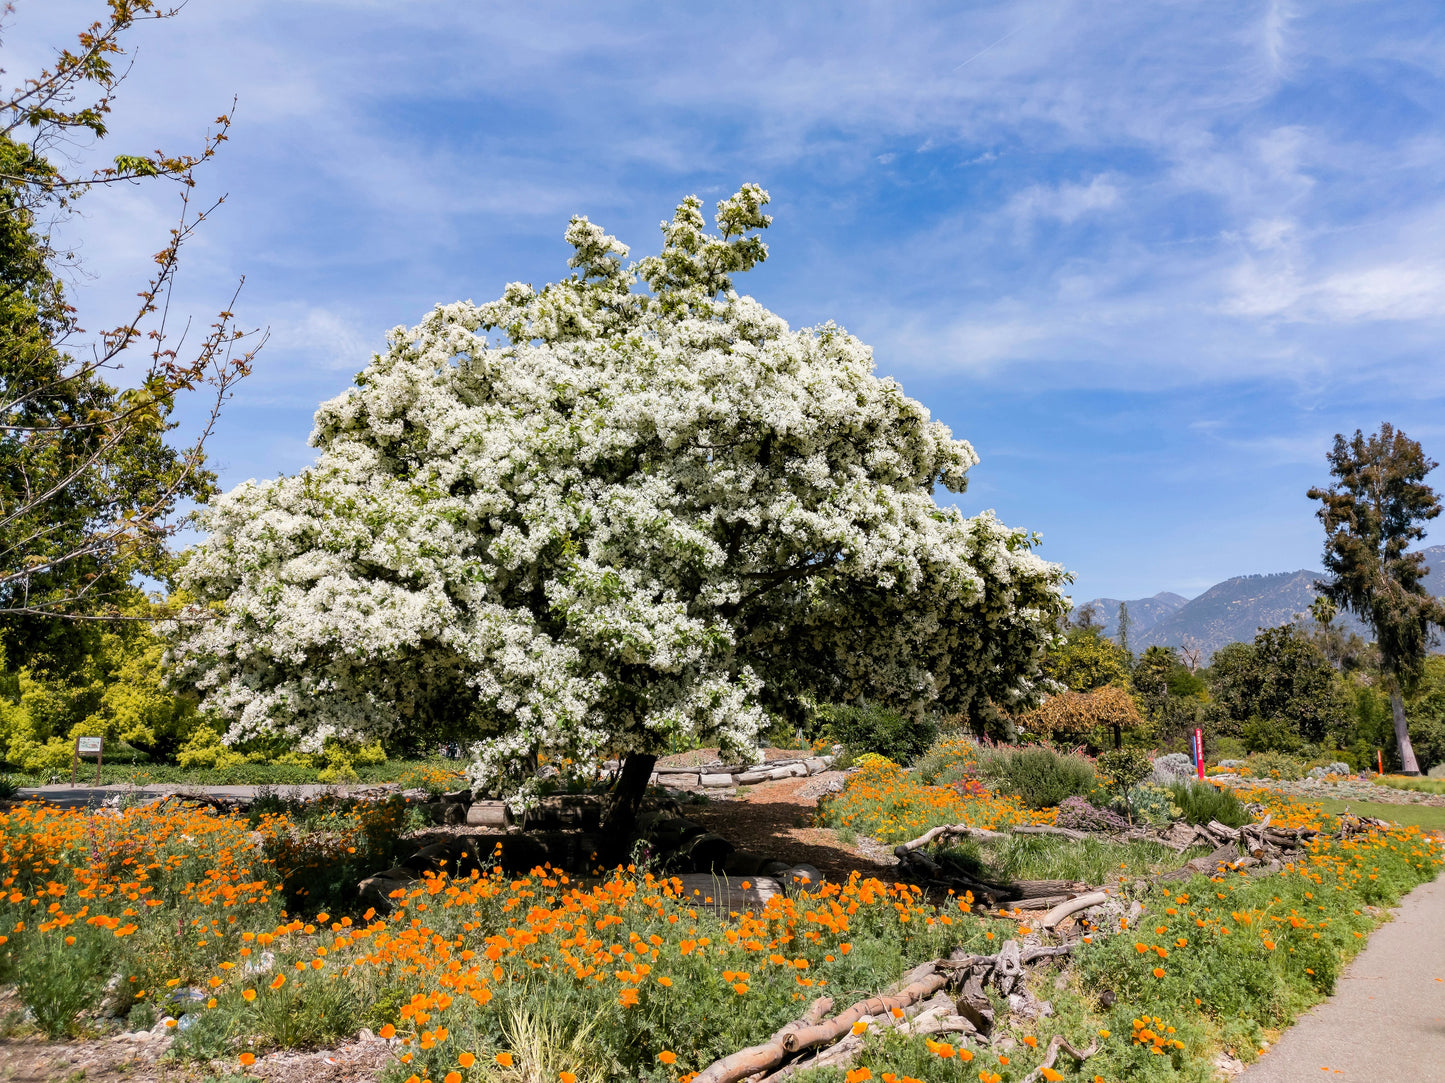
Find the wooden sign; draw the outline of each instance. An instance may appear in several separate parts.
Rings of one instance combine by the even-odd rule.
[[[95,755],[97,766],[96,782],[98,786],[101,782],[101,769],[103,762],[103,738],[98,736],[81,736],[76,738],[72,760],[72,786],[77,784],[78,763],[81,756]]]

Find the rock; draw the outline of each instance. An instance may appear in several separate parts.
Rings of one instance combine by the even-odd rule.
[[[358,884],[359,899],[380,912],[387,913],[394,907],[394,902],[390,897],[391,893],[397,890],[406,890],[416,880],[409,870],[398,868],[366,878]]]
[[[783,894],[778,881],[765,877],[749,877],[719,876],[703,873],[678,876],[682,884],[681,900],[695,906],[709,906],[722,916],[749,911],[760,913],[768,899]]]
[[[503,801],[473,802],[467,810],[465,821],[468,826],[482,826],[508,828],[512,825],[512,817],[510,811]]]
[[[679,867],[685,868],[697,873],[721,871],[725,866],[734,849],[730,842],[718,835],[704,831],[691,836],[673,851],[672,860]]]
[[[817,891],[824,884],[824,878],[821,872],[811,865],[803,863],[791,866],[787,872],[780,878],[789,891],[797,890],[808,894]]]
[[[441,825],[459,825],[466,822],[466,806],[450,801],[438,800],[425,803],[422,808],[430,823]]]
[[[730,787],[734,784],[733,775],[724,773],[709,773],[699,775],[699,783],[704,787]]]
[[[759,855],[742,851],[736,851],[728,856],[724,863],[723,870],[727,875],[741,877],[759,875],[768,860]]]

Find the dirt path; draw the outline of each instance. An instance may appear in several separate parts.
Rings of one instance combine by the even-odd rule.
[[[705,806],[689,807],[687,815],[742,850],[787,861],[814,865],[830,881],[845,882],[853,870],[891,883],[896,877],[896,863],[889,849],[869,839],[861,838],[853,845],[844,844],[832,829],[812,826],[819,796],[831,781],[846,777],[840,772],[827,772],[808,778],[795,778],[763,783],[748,789],[737,798],[716,800]]]
[[[1365,948],[1345,970],[1334,995],[1301,1018],[1262,1059],[1239,1077],[1245,1083],[1296,1083],[1326,1079],[1350,1083],[1445,1080],[1445,878],[1419,886],[1403,900],[1393,921],[1374,932]]]

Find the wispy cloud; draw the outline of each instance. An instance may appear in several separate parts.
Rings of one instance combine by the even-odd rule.
[[[1071,497],[1093,485],[1076,453],[1081,440],[1119,461],[1139,451],[1195,488],[1179,515],[1231,507],[1202,466],[1250,492],[1252,457],[1300,470],[1321,434],[1390,416],[1420,432],[1445,402],[1438,344],[1445,329],[1445,20],[1429,0],[1308,7],[1284,0],[1099,5],[1067,0],[951,4],[449,5],[352,0],[248,0],[186,7],[179,17],[137,33],[141,56],[113,114],[113,137],[91,154],[188,145],[238,95],[238,124],[197,195],[231,197],[188,254],[176,309],[205,317],[246,273],[242,318],[272,327],[272,342],[235,403],[249,430],[217,441],[228,479],[304,463],[311,411],[378,347],[385,327],[415,321],[437,300],[493,297],[508,280],[542,281],[565,272],[561,232],[570,213],[587,213],[645,253],[676,198],[693,191],[710,198],[759,179],[774,193],[773,259],[741,285],[798,324],[835,317],[874,344],[881,368],[900,374],[985,454],[979,485],[1006,515],[1062,538],[1089,530],[1091,507]],[[77,296],[97,317],[124,309],[174,216],[174,200],[141,188],[91,197],[89,217],[75,224],[89,276]],[[3,45],[10,76],[21,76],[92,13],[87,5],[22,2]],[[1068,543],[1103,576],[1143,575],[1165,558]],[[1082,413],[1109,414],[1124,401],[1138,421],[1127,432],[1075,428]],[[1178,568],[1133,591],[1119,581],[1086,593],[1145,594],[1198,576]],[[1137,526],[1134,534],[1207,562],[1216,557]],[[1038,433],[1027,456],[988,453],[1013,446],[1018,428]],[[1272,428],[1258,447],[1233,439],[1252,424]],[[1116,494],[1142,524],[1158,507]],[[269,433],[264,454],[248,436],[259,425]]]

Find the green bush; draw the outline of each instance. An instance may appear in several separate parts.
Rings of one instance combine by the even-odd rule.
[[[927,785],[950,785],[978,777],[978,746],[970,740],[960,737],[944,737],[936,742],[919,758],[915,766],[914,775],[921,782]]]
[[[1304,741],[1289,720],[1255,716],[1245,722],[1242,731],[1243,744],[1252,753],[1297,753],[1301,751]]]
[[[1110,750],[1100,754],[1096,761],[1099,773],[1108,779],[1116,794],[1122,794],[1137,786],[1152,773],[1152,763],[1145,751],[1133,747]]]
[[[1304,763],[1297,758],[1278,752],[1264,752],[1249,756],[1246,761],[1248,768],[1253,776],[1261,778],[1277,778],[1281,780],[1297,780],[1303,777],[1305,770]]]
[[[1147,782],[1127,789],[1123,797],[1123,803],[1134,818],[1156,826],[1161,826],[1170,822],[1181,814],[1181,809],[1174,803],[1170,790],[1152,783]]]
[[[1250,822],[1251,816],[1232,791],[1203,782],[1196,781],[1189,783],[1180,782],[1169,787],[1173,802],[1181,810],[1183,819],[1189,824],[1202,825],[1214,821],[1233,827],[1240,827]]]
[[[1097,779],[1092,765],[1083,757],[1058,753],[1048,748],[1036,746],[1020,749],[980,749],[980,767],[983,774],[994,782],[997,789],[1016,794],[1029,806],[1035,808],[1055,807],[1066,798],[1073,796],[1087,797],[1097,789]]]
[[[843,747],[854,757],[869,753],[880,755],[902,765],[910,765],[932,745],[937,736],[937,722],[931,717],[914,718],[883,707],[865,704],[853,705],[828,704],[820,708],[818,713],[826,736]]]

